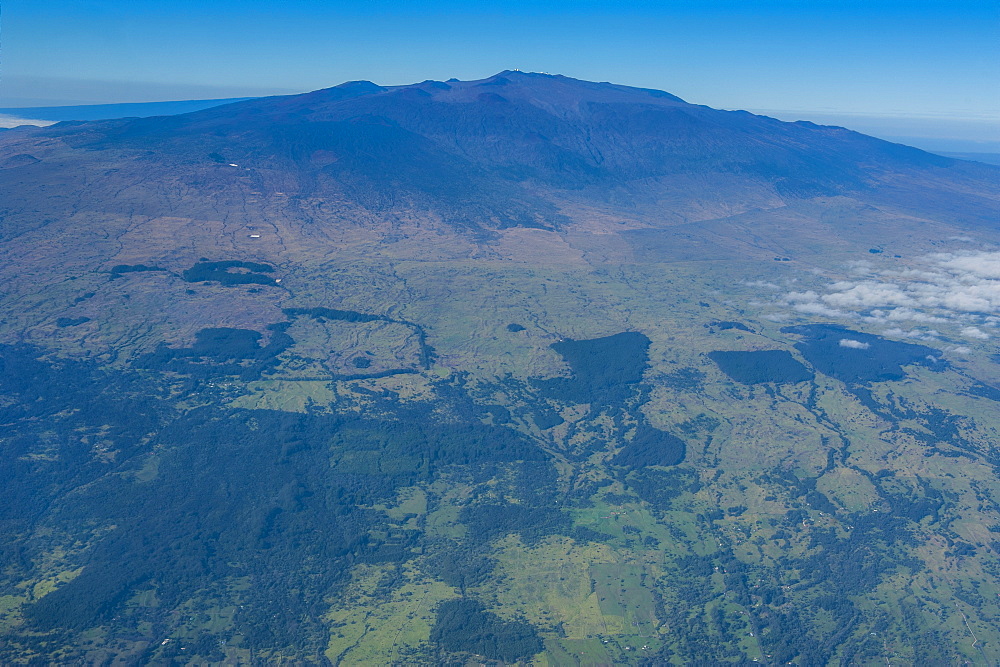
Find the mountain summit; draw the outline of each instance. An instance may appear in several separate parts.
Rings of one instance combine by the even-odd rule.
[[[477,233],[513,226],[556,228],[565,223],[558,209],[566,199],[597,206],[611,205],[673,222],[707,219],[758,208],[779,208],[789,201],[843,195],[905,207],[919,200],[940,209],[937,181],[943,178],[951,195],[966,197],[962,209],[972,223],[989,218],[992,210],[979,196],[958,194],[987,188],[996,170],[944,158],[835,127],[783,122],[741,111],[722,111],[690,104],[668,93],[544,74],[505,71],[479,81],[429,81],[407,86],[383,87],[363,80],[305,94],[240,102],[180,116],[64,124],[42,133],[30,130],[7,135],[5,143],[37,158],[48,151],[31,143],[55,138],[101,162],[112,156],[130,157],[117,168],[117,178],[153,183],[158,172],[224,183],[224,169],[211,173],[213,161],[281,177],[281,190],[291,197],[333,197],[377,214],[431,212],[455,226]],[[52,161],[33,172],[55,176]]]

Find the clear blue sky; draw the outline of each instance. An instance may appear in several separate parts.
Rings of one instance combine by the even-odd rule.
[[[226,97],[310,90],[360,78],[391,85],[429,79],[480,78],[510,67],[664,89],[691,101],[723,108],[777,109],[807,112],[883,114],[993,122],[1000,118],[1000,4],[995,0],[867,0],[755,0],[657,1],[553,0],[524,3],[369,0],[323,2],[319,0],[9,0],[2,4],[2,63],[0,67],[0,106]]]

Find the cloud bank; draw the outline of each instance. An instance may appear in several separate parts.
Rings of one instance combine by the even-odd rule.
[[[6,114],[0,114],[0,128],[7,129],[26,125],[30,125],[44,127],[54,124],[54,121],[49,121],[33,119],[28,119]]]
[[[902,270],[873,270],[868,264],[855,267],[862,275],[858,279],[837,281],[827,286],[824,291],[811,290],[787,293],[782,302],[801,314],[843,319],[858,319],[868,322],[893,326],[885,333],[925,338],[929,332],[905,331],[900,325],[961,324],[958,335],[971,340],[986,340],[995,335],[988,330],[1000,326],[1000,252],[992,251],[971,252],[937,253],[923,258],[913,266]],[[840,345],[851,347],[853,342],[845,339]]]

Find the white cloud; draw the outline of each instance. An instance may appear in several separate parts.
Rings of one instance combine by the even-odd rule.
[[[899,307],[887,310],[877,309],[871,311],[866,319],[873,322],[898,322],[902,321],[932,323],[940,323],[949,322],[948,318],[926,314],[922,311],[906,307]]]
[[[903,306],[907,307],[918,306],[919,302],[915,297],[908,294],[899,286],[890,284],[882,284],[868,281],[856,284],[849,288],[840,290],[823,296],[821,300],[832,306],[855,309],[865,309],[875,307],[882,307]]]
[[[778,285],[769,281],[759,280],[753,281],[747,281],[743,283],[745,285],[749,287],[756,287],[763,288],[771,290],[778,290],[782,288]]]
[[[914,323],[963,325],[962,336],[982,339],[989,336],[977,326],[996,326],[1000,320],[1000,251],[963,251],[928,255],[918,259],[906,268],[892,270],[876,269],[868,261],[851,263],[849,269],[857,278],[833,282],[824,289],[789,292],[781,302],[802,314],[847,319],[862,317],[864,321],[876,323]],[[925,331],[921,337],[931,335]]]
[[[54,121],[49,121],[23,118],[16,116],[4,114],[0,114],[0,128],[7,129],[27,125],[31,125],[44,127],[54,124]]]
[[[962,328],[961,333],[964,337],[982,340],[989,339],[990,335],[984,332],[977,327],[971,326]]]
[[[864,350],[870,348],[870,343],[867,343],[851,339],[841,339],[838,344],[842,347],[854,349]]]
[[[937,255],[941,258],[940,265],[951,270],[980,277],[992,279],[1000,279],[1000,252],[982,252],[962,255],[946,254]]]
[[[848,319],[854,317],[851,313],[826,306],[821,303],[801,303],[794,306],[795,310],[805,314],[835,318],[843,318]]]
[[[816,301],[819,297],[818,293],[811,291],[804,292],[791,292],[786,295],[785,300],[790,303],[808,303]]]
[[[917,330],[919,329],[906,330],[898,327],[888,329],[883,332],[886,336],[901,338],[909,338],[921,340],[936,340],[940,335],[938,331],[932,329],[926,330]]]

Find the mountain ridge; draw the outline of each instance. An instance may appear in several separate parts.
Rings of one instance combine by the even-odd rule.
[[[386,88],[369,82],[351,82],[305,94],[255,99],[176,116],[58,124],[43,130],[18,130],[2,143],[27,142],[21,153],[33,155],[30,136],[49,137],[96,156],[121,151],[155,152],[161,166],[188,172],[212,161],[280,173],[290,196],[331,196],[352,201],[367,211],[437,210],[456,225],[480,233],[512,226],[554,228],[562,224],[553,206],[553,196],[601,205],[626,203],[641,216],[662,215],[662,201],[671,200],[670,214],[686,220],[704,217],[704,202],[730,190],[726,206],[770,206],[818,196],[871,195],[890,180],[901,192],[893,198],[904,205],[925,178],[943,178],[967,184],[952,190],[991,191],[993,168],[954,160],[839,128],[802,122],[788,123],[739,111],[720,111],[686,102],[668,93],[548,75],[505,71],[485,79],[466,82],[426,82]],[[972,198],[963,209],[982,222],[990,205]]]

